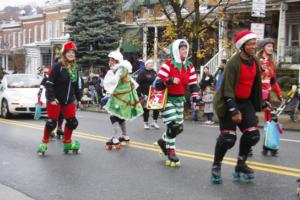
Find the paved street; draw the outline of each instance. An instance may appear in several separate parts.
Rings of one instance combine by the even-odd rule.
[[[253,199],[266,200],[275,199],[281,200],[286,199],[290,200],[298,199],[295,194],[296,186],[296,178],[300,176],[299,150],[300,142],[300,134],[296,132],[284,132],[278,157],[263,157],[260,153],[262,144],[257,145],[254,150],[254,155],[250,163],[255,170],[256,179],[250,184],[233,182],[231,175],[234,168],[238,144],[228,153],[223,166],[223,176],[224,180],[222,185],[212,185],[209,181],[215,141],[218,134],[218,127],[201,125],[189,121],[185,122],[184,133],[178,137],[177,144],[178,154],[181,159],[182,167],[178,169],[172,169],[164,166],[164,158],[159,156],[157,147],[153,146],[153,142],[159,138],[165,129],[144,131],[143,127],[142,118],[128,123],[128,132],[132,138],[131,146],[122,148],[120,152],[105,150],[105,142],[111,134],[112,130],[108,115],[102,113],[78,112],[79,124],[74,138],[81,142],[81,153],[77,155],[65,155],[62,150],[63,146],[61,141],[51,141],[45,157],[38,156],[36,152],[41,140],[44,120],[34,121],[27,117],[20,117],[10,120],[0,119],[0,185],[10,188],[36,200],[71,200],[116,199],[120,200],[139,199],[152,199],[193,200],[197,199],[210,200],[228,200]]]

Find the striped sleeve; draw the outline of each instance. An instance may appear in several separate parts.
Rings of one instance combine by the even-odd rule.
[[[164,83],[166,82],[169,77],[170,69],[170,67],[166,64],[164,63],[161,67],[157,75],[158,77],[162,79]]]
[[[193,65],[191,65],[189,69],[189,78],[188,85],[198,84],[197,83],[197,75],[195,69]]]

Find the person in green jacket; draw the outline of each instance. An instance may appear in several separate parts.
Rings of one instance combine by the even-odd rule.
[[[256,35],[249,30],[245,30],[238,32],[235,36],[234,43],[239,52],[233,55],[228,62],[225,69],[221,85],[214,98],[214,108],[219,119],[220,129],[220,134],[217,140],[215,148],[214,161],[212,167],[212,172],[211,179],[212,183],[222,183],[221,170],[222,161],[227,151],[233,147],[237,139],[236,132],[236,127],[238,127],[242,133],[240,141],[239,152],[237,159],[237,163],[233,175],[235,180],[242,178],[246,181],[249,181],[254,178],[252,169],[247,166],[246,162],[250,148],[258,143],[261,136],[257,127],[258,121],[256,115],[256,111],[260,111],[262,106],[262,94],[260,68],[260,64],[258,60],[255,56],[256,50]]]

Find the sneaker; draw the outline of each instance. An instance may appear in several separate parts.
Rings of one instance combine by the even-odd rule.
[[[149,124],[150,123],[146,122],[144,124],[144,129],[149,130],[150,128]]]
[[[209,121],[208,120],[203,123],[208,124],[209,124]]]
[[[153,121],[155,122],[152,122],[151,126],[157,129],[161,128],[160,127],[157,123],[157,121]]]
[[[213,124],[216,122],[212,121],[208,121],[208,124],[212,125]]]

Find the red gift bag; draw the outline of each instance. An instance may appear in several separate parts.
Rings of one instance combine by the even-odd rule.
[[[164,110],[165,108],[166,103],[167,99],[167,89],[162,90],[158,90],[156,89],[152,86],[150,86],[149,93],[147,101],[146,108],[150,110]]]

